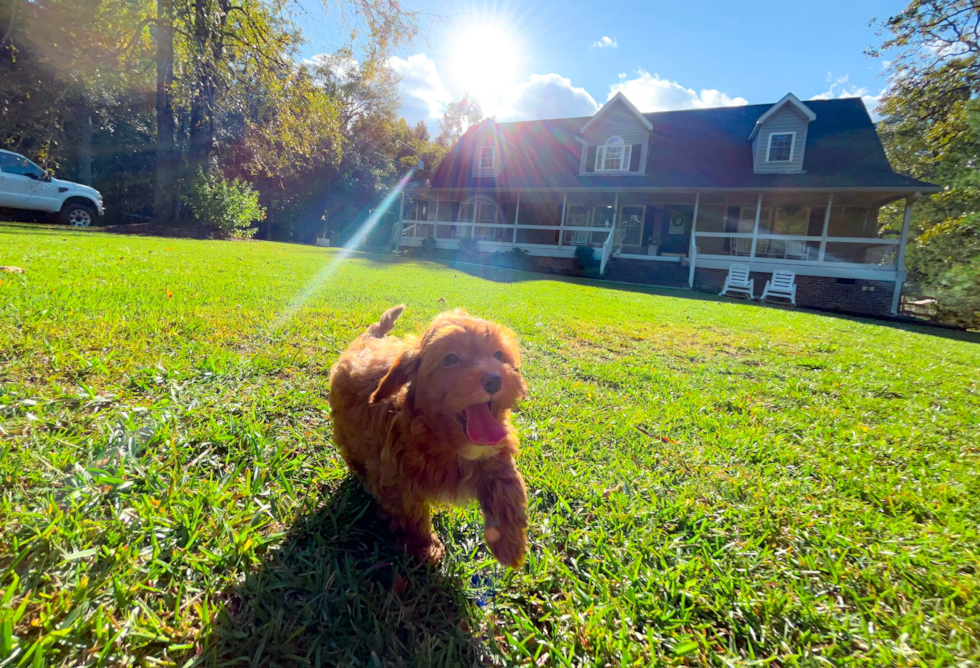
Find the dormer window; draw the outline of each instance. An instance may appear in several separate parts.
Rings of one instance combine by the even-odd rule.
[[[484,146],[480,148],[479,170],[493,170],[495,167],[495,152],[493,146]]]
[[[613,136],[608,139],[604,145],[598,147],[596,152],[595,171],[599,172],[608,171],[624,171],[629,169],[630,165],[632,146],[626,145],[621,137],[617,136]]]
[[[795,143],[796,132],[789,133],[773,133],[769,135],[767,155],[766,162],[788,162],[792,160]]]

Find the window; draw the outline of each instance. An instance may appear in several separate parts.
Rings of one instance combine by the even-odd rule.
[[[795,206],[791,206],[776,207],[774,223],[772,229],[772,234],[778,234],[804,236],[807,235],[810,227],[810,207]],[[818,237],[821,232],[817,232]]]
[[[480,152],[480,157],[479,168],[482,170],[492,170],[495,166],[495,152],[493,146],[482,146]]]
[[[603,146],[597,146],[595,167],[595,171],[624,171],[629,169],[632,149],[632,146],[625,145],[623,139],[617,136],[614,136],[609,138]]]
[[[795,132],[790,133],[773,133],[769,135],[769,140],[767,156],[767,162],[787,162],[792,160],[793,151],[795,142]]]
[[[37,180],[42,179],[46,172],[32,162],[22,156],[11,153],[0,153],[0,171],[10,174],[25,176]]]
[[[645,207],[641,206],[623,206],[620,213],[619,224],[625,230],[621,245],[642,246],[642,237],[645,213]]]
[[[740,208],[740,212],[737,230],[740,233],[752,233],[755,225],[756,210],[756,206],[744,206]],[[759,216],[759,229],[760,233],[769,233],[772,211],[771,207],[762,207]]]
[[[481,201],[479,204],[479,209],[478,222],[485,223],[490,223],[492,224],[497,222],[497,207],[495,203],[491,202]]]

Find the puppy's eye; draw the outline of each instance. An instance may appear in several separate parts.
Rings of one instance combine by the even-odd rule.
[[[498,361],[502,361],[503,357],[503,355],[502,351],[498,351],[494,354],[494,358],[498,360]]]
[[[459,362],[458,356],[454,354],[449,354],[444,358],[443,363],[446,366],[451,366]]]

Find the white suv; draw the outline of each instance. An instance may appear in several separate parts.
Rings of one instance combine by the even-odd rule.
[[[45,212],[58,214],[61,222],[79,227],[89,227],[104,211],[101,194],[95,189],[81,184],[52,178],[47,172],[23,156],[9,151],[0,150],[0,208]]]

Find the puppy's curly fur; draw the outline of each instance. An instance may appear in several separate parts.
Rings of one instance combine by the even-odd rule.
[[[527,390],[520,372],[520,350],[514,333],[505,327],[469,316],[462,309],[437,315],[421,338],[411,335],[401,338],[386,336],[405,307],[401,305],[389,310],[350,345],[332,368],[330,400],[335,437],[347,463],[391,519],[393,528],[399,531],[408,552],[424,560],[439,560],[444,546],[431,529],[430,502],[465,503],[477,499],[485,517],[485,539],[499,563],[515,568],[522,564],[526,550],[526,488],[513,460],[519,440],[509,421],[510,411]]]

